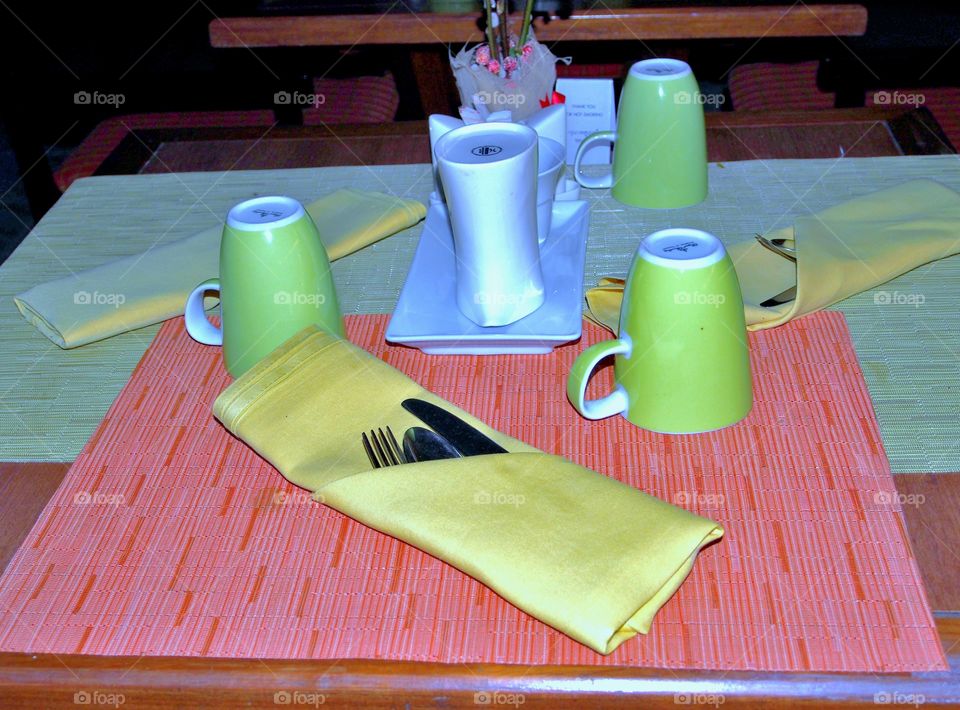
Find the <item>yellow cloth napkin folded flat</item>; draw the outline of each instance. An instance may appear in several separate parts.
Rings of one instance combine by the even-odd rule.
[[[72,348],[182,315],[187,296],[200,283],[219,274],[219,250],[222,224],[181,240],[87,270],[74,275],[38,285],[15,297],[15,302],[22,315],[61,348]],[[384,194],[342,188],[305,206],[317,226],[330,259],[334,260],[413,225],[425,218],[426,210],[421,203]]]
[[[560,457],[548,455],[496,431],[429,392],[398,371],[354,345],[315,328],[307,328],[286,342],[225,390],[214,403],[214,415],[231,431],[277,468],[290,482],[313,491],[316,499],[373,528],[412,544],[469,574],[518,607],[605,655],[638,632],[647,633],[655,614],[686,578],[700,548],[724,534],[718,525]],[[359,437],[362,431],[387,426],[399,435],[420,422],[399,405],[407,397],[419,397],[445,407],[492,437],[512,453],[416,463],[371,471]]]
[[[754,240],[733,245],[729,251],[740,280],[748,329],[757,330],[781,325],[796,317],[820,310],[848,297],[881,284],[919,266],[960,252],[960,195],[938,182],[921,179],[865,195],[827,209],[815,215],[798,218],[793,226],[764,235],[771,240],[783,239],[796,250],[796,261],[777,254]],[[590,319],[618,333],[623,279],[604,278],[586,295]],[[759,305],[795,286],[796,298],[780,305],[765,307]]]

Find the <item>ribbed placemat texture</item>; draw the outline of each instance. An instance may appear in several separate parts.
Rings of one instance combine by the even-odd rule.
[[[37,283],[187,236],[222,220],[231,205],[256,194],[283,193],[307,201],[343,186],[380,191],[426,201],[433,184],[429,166],[423,165],[99,177],[77,180],[0,270],[0,460],[72,460],[89,438],[157,330],[155,326],[64,353],[18,315],[11,297]],[[950,386],[960,368],[960,310],[955,307],[960,279],[960,259],[952,258],[917,270],[877,290],[851,298],[840,306],[847,318],[874,402],[894,472],[951,472],[960,470],[960,387]],[[591,221],[584,284],[591,287],[601,275],[624,275],[639,239],[656,230],[676,225],[706,229],[730,244],[791,223],[794,217],[815,212],[850,198],[920,177],[934,178],[960,191],[960,164],[951,156],[825,160],[744,161],[710,165],[710,197],[700,205],[678,210],[645,210],[625,207],[611,198],[608,191],[583,190],[583,198],[591,201]],[[335,263],[334,274],[341,303],[346,313],[391,313],[410,264],[420,227],[415,227]]]
[[[727,535],[701,553],[690,577],[657,617],[650,634],[630,640],[608,657],[601,656],[521,612],[469,577],[408,545],[365,527],[311,500],[221,427],[210,415],[211,403],[227,383],[218,349],[197,345],[184,332],[180,318],[167,323],[0,580],[0,650],[91,654],[383,659],[538,664],[616,664],[684,668],[816,671],[915,671],[945,669],[942,652],[904,529],[898,499],[842,314],[822,313],[751,337],[756,406],[746,421],[718,433],[674,438],[642,431],[618,417],[600,422],[583,421],[566,402],[563,382],[580,350],[606,335],[587,323],[582,342],[543,356],[438,358],[383,343],[384,316],[352,317],[347,322],[350,339],[506,433],[721,522]],[[523,505],[494,491],[477,505]],[[609,385],[609,367],[591,385],[594,396]]]

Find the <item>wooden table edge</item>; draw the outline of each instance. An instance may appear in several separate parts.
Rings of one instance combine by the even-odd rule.
[[[540,41],[651,40],[727,39],[737,38],[858,36],[866,33],[868,9],[860,3],[816,4],[795,3],[791,5],[757,6],[744,5],[719,7],[701,6],[576,10],[567,18],[552,14],[549,24],[537,23],[536,32]],[[397,12],[377,14],[228,17],[212,19],[208,28],[211,45],[218,48],[365,45],[427,44],[483,40],[477,25],[478,13],[461,14]]]
[[[454,664],[346,659],[310,660],[132,656],[94,656],[11,653],[0,653],[0,694],[8,706],[41,702],[47,706],[74,705],[74,693],[122,694],[129,705],[176,704],[227,706],[243,703],[273,705],[275,693],[320,693],[324,705],[360,707],[387,704],[474,705],[479,694],[521,695],[526,706],[563,707],[567,703],[589,701],[611,707],[634,705],[641,696],[645,707],[674,707],[679,704],[710,704],[705,696],[715,696],[719,705],[730,706],[764,704],[811,704],[820,707],[873,707],[878,704],[906,704],[911,697],[926,705],[960,703],[960,617],[937,618],[937,625],[953,670],[910,673],[805,673],[681,670],[616,666],[537,666],[494,664]]]

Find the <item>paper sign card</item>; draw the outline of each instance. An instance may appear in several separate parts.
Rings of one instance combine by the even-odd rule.
[[[567,142],[567,163],[573,165],[579,144],[591,133],[602,130],[613,130],[616,126],[613,79],[574,79],[562,78],[557,80],[557,91],[566,96]],[[589,149],[580,164],[610,164],[612,160],[612,149],[609,144],[599,143]]]

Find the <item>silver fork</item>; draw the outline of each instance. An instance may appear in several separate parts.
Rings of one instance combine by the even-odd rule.
[[[373,468],[381,468],[408,463],[392,431],[388,425],[385,432],[383,428],[369,431],[369,438],[366,432],[361,434],[362,444]]]

